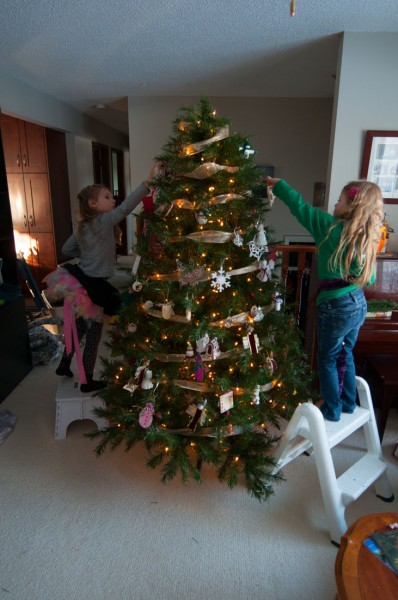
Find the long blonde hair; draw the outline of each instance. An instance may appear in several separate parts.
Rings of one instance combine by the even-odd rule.
[[[361,180],[356,180],[348,183],[344,186],[342,192],[346,196],[348,209],[342,217],[344,224],[338,245],[329,259],[329,267],[334,270],[339,270],[342,277],[361,287],[367,284],[371,279],[376,259],[376,255],[384,216],[383,198],[380,188],[372,182]],[[356,273],[352,274],[353,265]]]

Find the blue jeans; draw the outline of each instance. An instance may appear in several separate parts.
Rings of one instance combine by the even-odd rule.
[[[367,304],[362,288],[336,298],[322,302],[317,308],[317,336],[318,350],[317,355],[320,390],[324,403],[321,410],[325,418],[332,421],[338,421],[342,412],[353,413],[356,406],[356,392],[355,367],[353,355],[353,349],[357,339],[359,330],[365,319],[367,310]],[[339,390],[338,361],[342,351],[344,347],[346,364],[341,395]]]

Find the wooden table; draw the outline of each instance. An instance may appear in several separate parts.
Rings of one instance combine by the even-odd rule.
[[[385,565],[369,550],[363,545],[363,541],[373,533],[388,530],[389,524],[398,522],[398,513],[377,513],[360,518],[352,524],[341,539],[341,544],[335,561],[335,572],[338,595],[338,600],[396,600],[398,596],[398,576],[389,568]]]

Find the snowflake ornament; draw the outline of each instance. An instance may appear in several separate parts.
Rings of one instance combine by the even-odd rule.
[[[268,246],[266,245],[258,245],[255,239],[254,239],[247,245],[249,245],[249,249],[250,251],[249,256],[255,258],[260,261],[263,254],[268,251]]]
[[[231,286],[231,282],[230,281],[231,275],[225,272],[225,271],[222,265],[218,271],[211,274],[212,279],[211,286],[220,293],[225,289]]]
[[[241,236],[238,228],[235,228],[234,233],[233,243],[238,247],[242,247],[244,242],[242,236]]]

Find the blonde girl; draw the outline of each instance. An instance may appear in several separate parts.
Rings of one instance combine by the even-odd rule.
[[[93,392],[106,386],[105,382],[92,379],[102,332],[104,317],[117,314],[120,304],[119,292],[107,280],[113,275],[116,259],[116,249],[115,228],[141,201],[148,193],[148,189],[155,173],[156,164],[153,164],[147,181],[138,186],[118,207],[109,189],[102,185],[91,185],[84,188],[78,195],[79,204],[76,231],[67,239],[62,248],[63,255],[79,259],[78,264],[65,263],[46,278],[49,296],[54,299],[64,298],[65,330],[65,350],[56,372],[60,376],[74,377],[70,368],[72,357],[76,353],[81,392]],[[80,356],[79,343],[85,336],[85,344],[82,360]]]
[[[376,256],[384,214],[382,194],[379,187],[371,182],[359,180],[349,182],[342,190],[332,215],[305,202],[299,193],[282,180],[268,177],[265,183],[273,189],[273,193],[287,205],[291,212],[313,237],[318,251],[318,270],[319,284],[317,300],[317,354],[319,382],[323,403],[320,407],[325,419],[338,422],[342,412],[353,413],[356,406],[356,387],[353,351],[359,330],[365,319],[367,308],[363,287],[374,282]]]

